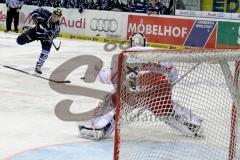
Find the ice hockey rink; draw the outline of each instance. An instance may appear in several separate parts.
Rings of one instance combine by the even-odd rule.
[[[97,99],[76,95],[62,94],[52,89],[49,85],[48,81],[7,68],[2,65],[10,66],[27,72],[34,73],[34,69],[41,50],[41,45],[38,41],[22,46],[16,44],[16,40],[17,34],[0,32],[0,128],[0,160],[86,160],[113,160],[113,135],[103,140],[99,141],[88,140],[80,138],[77,123],[72,121],[64,121],[59,119],[55,114],[55,108],[57,103],[64,99],[69,99],[74,101],[71,107],[71,113],[82,113],[90,110],[96,107]],[[65,39],[57,38],[54,43],[59,44],[60,40],[62,43],[60,50],[56,51],[53,47],[46,62],[43,67],[43,77],[48,78],[55,69],[65,62],[75,57],[86,55],[90,55],[95,56],[101,59],[106,67],[110,65],[112,56],[122,51],[117,47],[114,51],[108,52],[104,50],[104,43],[89,41]],[[149,150],[155,151],[156,150],[166,153],[167,159],[171,159],[170,151],[174,148],[176,155],[181,155],[183,151],[187,151],[188,155],[191,159],[200,159],[195,155],[205,155],[208,150],[214,151],[216,156],[227,157],[227,148],[222,149],[217,147],[211,148],[220,141],[212,142],[212,146],[206,147],[198,152],[194,145],[196,141],[206,146],[208,138],[191,141],[186,140],[180,135],[174,138],[180,142],[191,142],[178,144],[168,142],[151,144],[147,144],[141,147],[142,152]],[[102,84],[100,82],[86,83],[81,79],[85,74],[87,67],[82,66],[70,73],[66,79],[71,81],[70,85],[81,86],[104,91],[110,91],[114,88],[110,85]],[[213,125],[218,124],[218,121],[205,128],[205,132],[210,135],[210,132],[214,129]],[[202,116],[206,116],[203,107],[198,113]],[[211,108],[215,113],[220,106],[216,105]],[[224,135],[218,134],[216,139],[222,139]],[[230,113],[229,116],[223,117],[223,121],[230,118]],[[222,126],[226,128],[226,134],[229,135],[229,128]],[[215,84],[215,90],[221,85]],[[131,149],[134,146],[128,145]],[[215,99],[214,94],[211,99]],[[211,74],[211,69],[208,73]]]
[[[63,99],[72,99],[74,102],[70,110],[74,113],[79,113],[90,110],[96,106],[97,99],[86,97],[81,97],[77,95],[65,95],[58,93],[49,87],[48,81],[41,79],[13,70],[4,67],[1,65],[8,65],[29,72],[34,73],[35,64],[41,51],[41,47],[40,42],[35,42],[22,46],[18,45],[16,42],[17,35],[12,33],[7,34],[0,32],[0,112],[0,159],[15,160],[40,160],[54,159],[61,160],[65,159],[74,160],[86,159],[97,160],[111,160],[113,156],[113,142],[111,137],[100,142],[93,141],[80,138],[78,128],[76,122],[67,122],[57,118],[54,111],[56,104]],[[119,53],[119,49],[109,52],[104,51],[104,43],[88,41],[64,39],[58,39],[54,41],[57,45],[61,40],[62,44],[59,52],[52,48],[50,55],[43,68],[43,77],[49,77],[52,71],[63,63],[72,58],[83,55],[95,55],[103,61],[105,66],[109,66],[112,54]],[[108,85],[103,85],[98,82],[90,84],[86,84],[80,78],[84,76],[86,65],[69,74],[68,79],[72,81],[71,85],[84,86],[101,90],[110,91],[112,88]]]

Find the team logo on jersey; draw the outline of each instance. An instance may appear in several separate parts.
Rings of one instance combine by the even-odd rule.
[[[127,66],[126,69],[126,74],[127,88],[130,90],[128,91],[135,92],[140,91],[139,87],[137,86],[137,82],[138,70],[137,72],[138,68],[136,65],[135,67]]]

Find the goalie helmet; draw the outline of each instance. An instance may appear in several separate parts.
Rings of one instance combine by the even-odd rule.
[[[146,40],[145,36],[141,33],[135,33],[131,35],[129,39],[129,43],[130,47],[145,47],[146,45]]]

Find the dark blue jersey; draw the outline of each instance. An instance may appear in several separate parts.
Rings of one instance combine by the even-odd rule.
[[[47,36],[50,36],[52,38],[57,38],[55,37],[59,34],[60,28],[60,22],[58,21],[54,23],[53,23],[51,19],[52,17],[52,12],[51,12],[47,10],[42,8],[39,8],[35,10],[31,13],[32,18],[36,25],[36,34],[37,34],[39,38],[47,38],[46,35],[46,33],[48,34]]]
[[[94,5],[95,10],[96,9],[103,10],[110,10],[111,8],[111,4],[110,0],[96,0],[95,4]]]
[[[62,5],[61,3],[62,7],[69,8],[74,8],[75,7],[75,3],[74,0],[62,0]]]
[[[78,0],[79,6],[80,7],[82,7],[84,9],[89,9],[90,7],[90,5],[88,1],[86,0]]]
[[[133,0],[132,3],[131,5],[130,3],[130,11],[133,12],[142,13],[146,13],[148,2],[147,0]]]
[[[75,8],[79,8],[80,9],[81,8],[83,12],[83,9],[93,9],[93,5],[94,7],[93,2],[94,1],[84,0],[75,0]]]
[[[155,4],[149,3],[147,7],[147,11],[153,13],[161,15],[164,15],[167,9],[165,5],[164,4],[160,2],[156,2]]]
[[[157,13],[158,14],[163,14],[161,15],[165,14],[166,10],[167,10],[166,6],[162,3],[161,2],[157,2],[155,6],[155,10]]]
[[[49,22],[51,18],[52,14],[51,12],[47,10],[42,8],[39,8],[35,10],[31,13],[32,18],[34,21],[37,20],[42,20],[46,22],[46,23],[50,23]]]

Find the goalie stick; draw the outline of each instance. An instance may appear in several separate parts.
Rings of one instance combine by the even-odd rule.
[[[57,83],[70,83],[72,82],[68,80],[60,81],[51,79],[43,77],[42,76],[27,72],[13,67],[5,65],[0,64],[2,66],[9,69],[17,71],[22,73],[36,77],[42,79]]]

